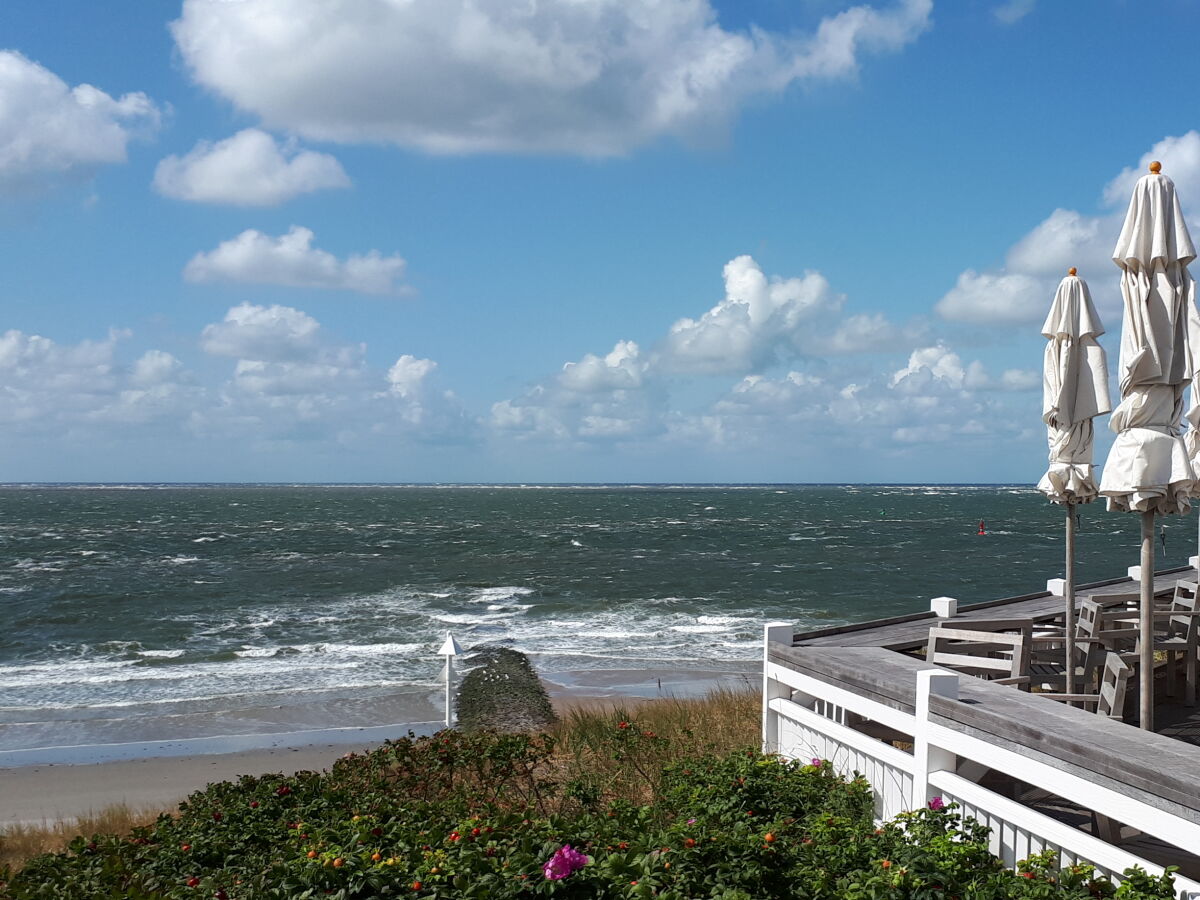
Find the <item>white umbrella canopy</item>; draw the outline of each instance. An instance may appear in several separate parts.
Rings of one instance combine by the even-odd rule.
[[[1136,184],[1112,259],[1121,270],[1121,289],[1124,305],[1119,366],[1121,400],[1109,423],[1117,435],[1104,469],[1100,491],[1108,500],[1109,509],[1141,512],[1140,618],[1140,727],[1153,730],[1153,629],[1154,515],[1187,513],[1197,477],[1181,435],[1184,388],[1194,375],[1189,324],[1195,313],[1195,284],[1186,266],[1197,256],[1171,179],[1161,173],[1161,165],[1155,161]]]
[[[1124,307],[1119,367],[1121,400],[1109,423],[1117,435],[1104,468],[1100,491],[1108,499],[1109,510],[1171,514],[1188,512],[1196,475],[1181,436],[1184,388],[1193,376],[1188,322],[1195,300],[1195,284],[1186,267],[1196,255],[1171,179],[1153,168],[1137,182],[1113,259],[1122,270],[1121,285]]]
[[[1043,420],[1046,424],[1049,449],[1049,467],[1037,487],[1051,501],[1065,506],[1064,656],[1067,694],[1075,694],[1075,504],[1091,502],[1099,493],[1093,475],[1094,417],[1111,411],[1106,354],[1096,341],[1105,330],[1093,305],[1087,285],[1073,266],[1059,285],[1041,333],[1048,339],[1044,355],[1043,380]]]
[[[1072,267],[1069,275],[1060,282],[1050,311],[1041,331],[1048,340],[1044,356],[1043,381],[1043,420],[1046,424],[1049,449],[1049,468],[1038,484],[1038,489],[1053,502],[1068,505],[1091,502],[1099,495],[1093,472],[1094,417],[1111,411],[1106,356],[1096,339],[1105,331],[1092,302],[1087,284]]]

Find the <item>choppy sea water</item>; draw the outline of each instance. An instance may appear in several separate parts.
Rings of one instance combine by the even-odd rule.
[[[760,651],[761,623],[778,618],[812,628],[927,609],[930,596],[951,595],[966,603],[1035,591],[1062,572],[1063,512],[1026,487],[762,486],[445,487],[345,486],[9,486],[0,491],[0,750],[410,721],[415,709],[436,709],[440,660],[435,654],[448,629],[465,645],[499,642],[529,653],[546,678],[563,684],[600,683],[610,670],[744,672]],[[1081,508],[1078,573],[1080,582],[1119,576],[1138,559],[1138,520],[1094,506]],[[1159,565],[1184,564],[1196,547],[1195,518],[1166,520]]]

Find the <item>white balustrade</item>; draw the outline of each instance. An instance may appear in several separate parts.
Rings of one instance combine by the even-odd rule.
[[[903,811],[922,806],[935,795],[958,804],[963,813],[991,829],[991,851],[1010,866],[1048,849],[1059,853],[1061,866],[1087,862],[1118,882],[1124,869],[1136,866],[1158,875],[1163,867],[988,789],[958,773],[991,769],[1007,773],[1027,784],[1072,801],[1101,815],[1134,827],[1190,852],[1200,847],[1200,824],[1042,761],[1033,754],[1011,750],[934,721],[930,711],[930,696],[957,697],[957,674],[934,668],[918,672],[915,711],[911,713],[769,660],[767,645],[772,641],[791,644],[791,630],[774,622],[764,641],[763,749],[789,758],[829,760],[836,772],[847,777],[863,776],[873,787],[876,820],[888,820]],[[854,727],[864,723],[876,723],[913,739],[911,754]],[[1200,884],[1177,874],[1174,881],[1181,900],[1200,900]]]

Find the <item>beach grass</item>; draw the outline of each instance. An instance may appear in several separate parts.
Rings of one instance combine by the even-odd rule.
[[[68,820],[34,824],[28,823],[8,825],[0,829],[0,871],[7,865],[17,870],[27,860],[44,853],[61,852],[77,835],[108,834],[128,834],[133,828],[151,825],[161,814],[173,812],[173,808],[134,808],[121,803],[110,805],[82,816]]]

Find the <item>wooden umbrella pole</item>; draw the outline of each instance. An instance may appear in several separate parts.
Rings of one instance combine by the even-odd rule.
[[[1153,650],[1154,544],[1154,512],[1144,512],[1142,516],[1142,528],[1140,583],[1140,660],[1140,689],[1139,704],[1141,729],[1153,731],[1153,704],[1154,654]]]
[[[1065,638],[1065,693],[1076,694],[1075,663],[1075,576],[1074,569],[1076,524],[1074,503],[1067,503],[1066,511],[1065,606],[1064,632]]]

